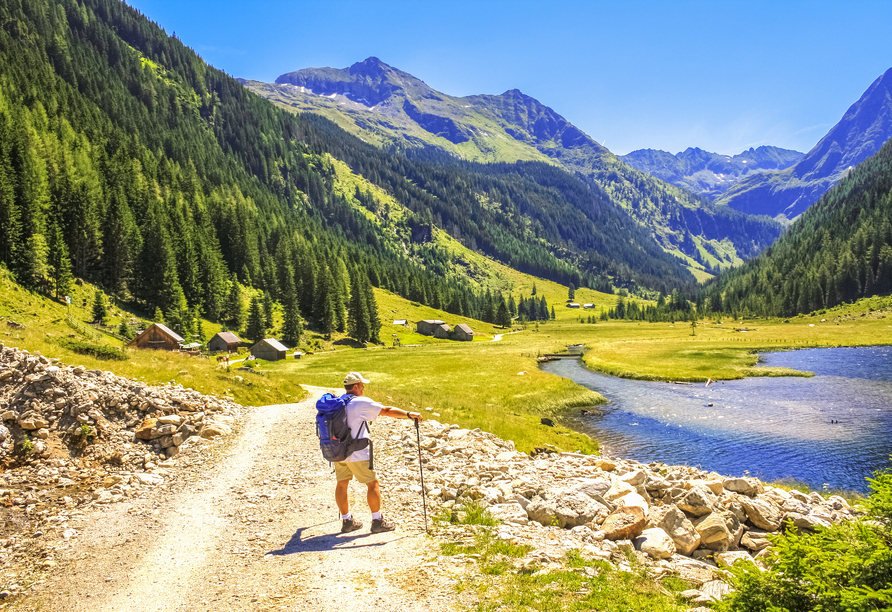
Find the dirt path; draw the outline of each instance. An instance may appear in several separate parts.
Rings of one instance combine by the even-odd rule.
[[[319,453],[313,422],[315,400],[323,390],[311,388],[311,398],[299,404],[267,406],[252,410],[238,431],[209,464],[178,468],[176,482],[148,497],[93,510],[82,518],[76,543],[36,592],[16,602],[15,610],[159,611],[192,610],[396,611],[453,609],[455,565],[436,558],[436,542],[424,534],[419,493],[411,489],[417,482],[417,466],[398,442],[404,432],[410,432],[411,422],[382,418],[373,425],[377,466],[384,494],[384,513],[400,525],[394,533],[372,535],[364,485],[351,485],[351,510],[366,524],[363,530],[342,536],[333,497],[334,475]]]

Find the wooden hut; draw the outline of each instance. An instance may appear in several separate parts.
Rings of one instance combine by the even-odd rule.
[[[433,333],[434,337],[442,339],[449,339],[452,331],[451,327],[444,322],[433,328]]]
[[[237,352],[241,340],[232,332],[218,332],[208,343],[208,351],[221,352],[233,353]]]
[[[419,334],[430,336],[436,336],[435,330],[446,324],[441,320],[424,320],[416,323],[416,329]]]
[[[453,333],[453,339],[461,341],[472,341],[474,334],[473,330],[466,324],[459,324],[454,328]]]
[[[174,351],[179,349],[184,339],[161,323],[154,323],[128,343],[128,346],[135,346],[139,348],[160,349]]]
[[[286,358],[287,348],[277,340],[268,338],[256,343],[251,349],[251,354],[257,358],[269,361],[276,361]]]

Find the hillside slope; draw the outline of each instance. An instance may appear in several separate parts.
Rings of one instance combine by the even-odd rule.
[[[284,74],[273,84],[241,80],[248,88],[290,110],[319,113],[376,146],[408,150],[439,150],[463,160],[493,162],[540,161],[559,165],[573,174],[578,174],[615,206],[628,212],[663,248],[695,268],[734,265],[760,251],[779,235],[780,227],[768,221],[739,215],[631,168],[552,109],[515,89],[502,94],[455,97],[436,91],[417,78],[372,57],[344,69],[311,68]]]
[[[664,151],[651,149],[640,149],[621,156],[620,159],[637,169],[682,188],[711,199],[719,198],[739,181],[752,175],[772,170],[782,170],[791,166],[801,160],[805,154],[795,151],[767,146],[761,146],[733,156],[711,153],[698,148],[689,148],[675,155]]]
[[[741,180],[718,201],[742,212],[792,219],[801,214],[858,164],[876,153],[892,135],[892,67],[880,76],[846,112],[838,123],[794,166],[778,172],[768,172]]]
[[[892,294],[892,141],[888,141],[876,154],[857,166],[814,205],[805,211],[784,236],[762,254],[742,267],[724,274],[701,293],[700,304],[713,311],[742,312],[771,316],[787,316],[829,308],[864,297]]]
[[[254,95],[225,74],[210,67],[180,41],[119,0],[0,2],[0,103],[0,259],[27,287],[62,298],[69,290],[73,275],[98,284],[118,299],[132,302],[148,313],[158,310],[175,330],[189,336],[198,314],[240,328],[245,313],[236,308],[245,286],[281,302],[297,336],[302,318],[328,333],[345,331],[347,300],[353,278],[433,306],[480,318],[487,287],[464,273],[432,239],[437,228],[454,233],[467,247],[524,271],[562,283],[611,289],[611,282],[666,291],[695,282],[678,260],[661,252],[630,219],[576,179],[543,162],[516,170],[522,177],[508,176],[506,169],[472,169],[420,160],[374,148],[317,116],[297,117]],[[367,182],[345,191],[337,160],[344,159]],[[396,204],[386,206],[370,184]]]

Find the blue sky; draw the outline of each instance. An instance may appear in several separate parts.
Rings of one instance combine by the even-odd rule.
[[[421,79],[439,91],[456,96],[502,92],[515,87],[546,104],[617,154],[641,148],[657,148],[675,153],[691,146],[730,155],[763,144],[808,151],[877,78],[892,66],[892,2],[869,0],[840,2],[760,1],[534,1],[491,2],[357,1],[209,1],[129,0],[132,5],[199,53],[209,63],[234,76],[270,82],[283,73],[307,67],[345,67],[372,55]]]

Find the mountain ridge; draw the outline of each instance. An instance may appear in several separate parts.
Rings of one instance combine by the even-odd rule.
[[[892,67],[873,82],[856,102],[850,106],[838,123],[794,166],[777,172],[769,172],[742,180],[726,193],[718,202],[744,212],[794,220],[857,165],[873,155],[892,137]]]
[[[550,107],[514,88],[500,95],[480,94],[459,98],[433,90],[420,79],[387,65],[378,58],[369,58],[344,69],[310,68],[282,74],[275,85],[240,79],[247,88],[295,112],[311,112],[325,116],[343,128],[380,147],[403,149],[438,149],[463,160],[489,162],[539,161],[560,167],[582,178],[594,189],[631,215],[666,250],[699,272],[736,265],[762,250],[780,234],[781,227],[766,220],[747,217],[725,207],[715,207],[707,200],[631,167]]]
[[[782,170],[800,161],[806,155],[800,152],[764,145],[757,148],[751,148],[735,155],[725,155],[708,151],[695,147],[690,147],[676,154],[654,149],[640,149],[618,157],[631,166],[675,185],[711,199],[722,196],[741,179],[752,174],[773,170]]]

